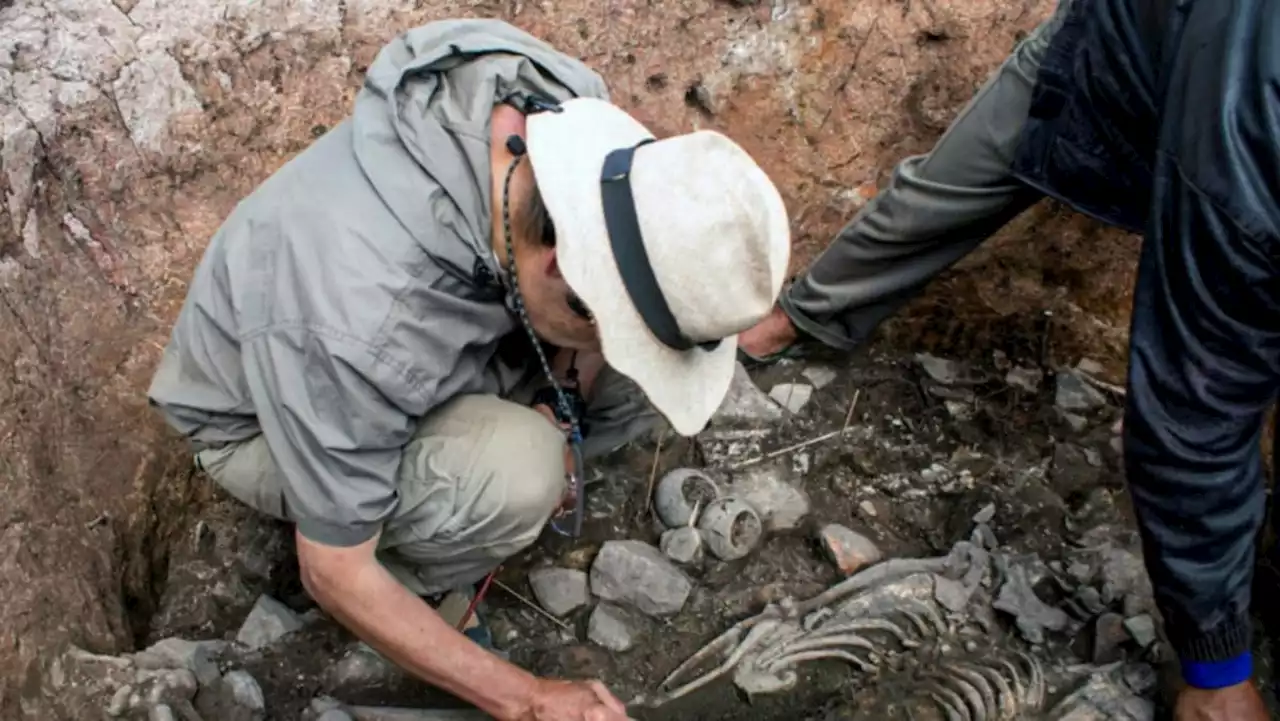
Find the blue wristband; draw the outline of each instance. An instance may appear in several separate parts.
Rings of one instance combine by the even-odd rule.
[[[1251,652],[1246,652],[1236,657],[1220,661],[1212,662],[1182,661],[1181,666],[1183,678],[1189,686],[1196,688],[1210,690],[1233,686],[1249,680],[1253,674]]]

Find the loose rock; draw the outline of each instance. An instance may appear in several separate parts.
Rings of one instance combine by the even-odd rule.
[[[1130,618],[1124,621],[1124,627],[1130,636],[1140,648],[1145,649],[1151,646],[1157,639],[1156,628],[1154,620],[1150,615],[1142,615]]]
[[[967,607],[976,587],[969,587],[959,581],[941,576],[934,576],[935,585],[934,596],[936,601],[945,609],[953,613],[960,613]]]
[[[802,375],[812,384],[815,389],[820,390],[834,381],[837,376],[836,371],[823,367],[810,367],[802,370]]]
[[[316,721],[355,721],[351,715],[340,709],[329,709],[318,716]]]
[[[956,383],[961,379],[962,371],[962,366],[957,362],[922,353],[917,353],[915,359],[922,369],[932,380],[945,385]]]
[[[1073,432],[1079,433],[1085,431],[1088,425],[1088,420],[1084,417],[1074,413],[1059,411],[1063,420]]]
[[[215,684],[200,691],[196,698],[196,707],[202,718],[222,721],[264,721],[266,717],[265,710],[265,703],[261,688],[253,677],[243,670],[236,670],[228,673]]]
[[[996,507],[994,503],[988,503],[975,514],[972,519],[975,524],[989,524],[994,519],[996,512]]]
[[[656,548],[637,540],[612,540],[604,544],[591,568],[590,577],[590,589],[601,599],[629,605],[651,616],[665,616],[677,613],[684,605],[692,589],[692,581]]]
[[[1094,664],[1107,664],[1120,660],[1123,656],[1122,645],[1128,638],[1124,623],[1124,618],[1118,614],[1112,613],[1105,613],[1098,617],[1095,625],[1092,652],[1092,659]]]
[[[605,648],[618,652],[628,651],[633,645],[633,636],[624,613],[618,608],[606,603],[601,603],[593,610],[588,622],[588,636],[589,640]]]
[[[878,513],[875,504],[869,500],[864,500],[859,503],[859,508],[863,514],[873,518],[877,517]]]
[[[403,674],[400,669],[364,643],[355,643],[350,645],[341,658],[325,670],[323,678],[324,686],[332,693],[340,695],[388,685]]]
[[[251,649],[256,650],[266,647],[288,634],[301,628],[304,624],[298,615],[278,601],[265,594],[260,596],[237,634],[236,641]]]
[[[1071,620],[1063,610],[1046,605],[1035,593],[1026,568],[1020,564],[1009,566],[1006,571],[1006,578],[993,605],[995,609],[1014,616],[1017,627],[1026,640],[1034,644],[1044,643],[1044,630],[1059,631],[1066,630]]]
[[[1075,371],[1061,371],[1056,376],[1056,384],[1055,404],[1059,409],[1069,412],[1078,412],[1087,411],[1100,407],[1106,403],[1106,399],[1101,392],[1085,381]]]
[[[807,384],[783,383],[774,386],[769,393],[770,398],[793,414],[798,413],[806,406],[813,394],[813,387]]]
[[[1015,367],[1006,374],[1005,381],[1008,385],[1015,387],[1030,393],[1035,393],[1039,391],[1043,378],[1043,372],[1038,368]]]
[[[1109,604],[1118,601],[1131,594],[1136,595],[1135,605],[1151,607],[1153,592],[1142,558],[1124,549],[1110,548],[1104,552],[1100,574],[1102,581],[1102,597],[1104,602]]]
[[[731,485],[729,493],[744,500],[756,509],[767,532],[776,532],[796,528],[811,511],[811,500],[805,492],[783,480],[785,470],[777,463],[751,467]]]
[[[177,721],[177,717],[168,705],[162,704],[150,708],[148,712],[148,721]]]
[[[774,402],[756,386],[745,367],[740,362],[735,365],[734,375],[729,388],[712,420],[733,421],[776,421],[784,418],[784,410]]]
[[[659,546],[661,551],[669,558],[679,564],[696,564],[703,559],[703,537],[696,528],[685,526],[687,527],[669,529],[662,534]]]
[[[133,654],[132,658],[138,668],[156,670],[170,668],[185,668],[193,673],[199,685],[206,686],[217,680],[220,675],[217,659],[224,653],[228,644],[222,641],[191,641],[179,638],[170,638],[159,641],[143,651]]]
[[[529,573],[529,581],[534,595],[540,605],[554,616],[561,617],[590,603],[587,573],[572,569],[551,567],[537,569]]]
[[[865,567],[880,561],[884,556],[875,543],[863,535],[838,524],[828,524],[819,531],[819,540],[825,554],[844,576],[850,576]]]

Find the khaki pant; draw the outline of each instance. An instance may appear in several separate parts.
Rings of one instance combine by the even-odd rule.
[[[530,546],[537,539],[566,491],[563,435],[545,417],[528,406],[528,392],[517,392],[512,401],[485,394],[455,397],[425,418],[404,450],[398,473],[398,506],[379,537],[378,556],[383,565],[412,592],[421,595],[436,594],[475,583],[508,558]],[[196,462],[218,484],[243,503],[277,519],[290,520],[284,502],[281,476],[262,434],[245,441],[198,452]],[[661,420],[632,382],[606,367],[597,383],[597,392],[586,418],[591,430],[583,446],[584,457],[599,457],[656,428]]]
[[[1012,176],[1010,168],[1027,114],[1038,69],[1053,35],[1062,22],[1070,0],[1061,0],[1056,12],[1025,38],[964,108],[928,154],[907,157],[896,166],[888,187],[865,205],[802,276],[783,293],[779,303],[798,329],[836,349],[851,350],[862,344],[877,326],[914,296],[925,284],[969,253],[1042,196]]]

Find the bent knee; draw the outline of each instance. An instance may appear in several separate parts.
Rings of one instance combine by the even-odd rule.
[[[436,423],[451,442],[445,445],[451,475],[457,479],[459,513],[454,522],[462,533],[516,544],[533,542],[558,505],[566,490],[565,441],[563,434],[541,414],[531,408],[492,396],[464,396],[451,402]]]

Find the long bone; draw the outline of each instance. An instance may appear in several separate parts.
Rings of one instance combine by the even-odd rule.
[[[878,667],[872,663],[861,659],[846,651],[835,649],[824,649],[799,652],[784,656],[774,661],[769,667],[769,673],[775,673],[793,667],[801,662],[829,659],[844,660],[867,672],[875,671]]]
[[[995,688],[997,701],[999,709],[999,719],[1012,719],[1017,717],[1019,709],[1024,701],[1018,696],[1008,681],[999,671],[991,667],[978,663],[970,665],[964,663],[965,667],[982,676]]]
[[[948,688],[958,693],[966,702],[974,721],[987,721],[986,705],[977,688],[965,682],[962,678],[935,670],[925,673],[924,678],[933,680],[944,688]]]
[[[978,691],[987,719],[1000,719],[1000,705],[998,701],[996,692],[987,678],[973,670],[957,664],[950,667],[949,671],[952,675],[968,684]]]
[[[732,671],[748,652],[761,644],[773,633],[778,630],[781,621],[777,619],[769,619],[750,630],[746,637],[720,666],[708,673],[691,681],[676,689],[664,692],[646,704],[653,706],[660,705],[684,696],[706,685]]]
[[[945,686],[934,682],[924,683],[924,689],[929,698],[942,708],[947,717],[947,721],[973,721],[973,718],[964,700],[956,692]]]

